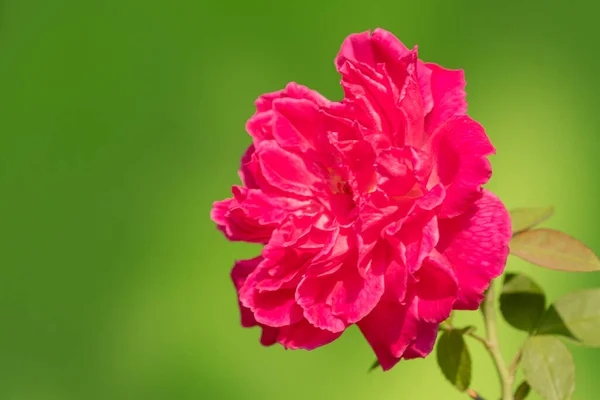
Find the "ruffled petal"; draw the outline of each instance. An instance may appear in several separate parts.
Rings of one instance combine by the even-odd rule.
[[[363,32],[349,35],[342,43],[340,50],[334,61],[335,64],[338,71],[340,70],[347,60],[361,62],[365,63],[372,66],[375,64],[375,57],[371,45],[370,31]]]
[[[352,191],[356,201],[363,194],[372,192],[375,188],[377,181],[374,164],[376,156],[372,146],[367,140],[349,140],[337,142],[334,146],[337,154],[347,167],[346,174],[349,181],[349,187]],[[339,181],[341,177],[334,175],[332,177],[338,178],[337,182],[333,181],[329,184],[333,192],[343,192],[344,190],[341,186]]]
[[[427,356],[432,352],[438,333],[439,324],[435,323],[427,323],[421,322],[418,326],[418,332],[415,340],[406,350],[402,356],[402,359],[408,360],[418,358],[423,358]]]
[[[464,212],[481,194],[481,185],[485,184],[491,176],[491,165],[487,157],[495,152],[495,150],[481,125],[467,116],[461,116],[452,118],[439,128],[432,138],[431,150],[436,162],[436,167],[429,182],[431,186],[441,182],[446,188],[446,197],[441,206],[440,217],[454,217]]]
[[[352,35],[345,40],[335,61],[336,67],[343,77],[342,82],[346,95],[345,101],[350,100],[364,110],[366,115],[366,126],[381,132],[385,132],[392,137],[395,143],[421,146],[423,142],[424,115],[430,110],[433,104],[430,80],[431,72],[417,58],[416,49],[411,51],[390,32],[378,28],[373,31],[372,35],[368,32]]]
[[[254,315],[250,309],[246,307],[238,300],[241,316],[241,323],[243,327],[249,328],[255,326],[261,327],[262,331],[260,341],[263,346],[270,346],[276,343],[279,333],[279,329],[263,325],[259,323],[255,320]],[[231,275],[232,280],[237,291],[241,289],[249,275],[253,272],[263,259],[261,257],[257,257],[249,260],[240,260],[236,262],[232,270]]]
[[[273,141],[264,141],[257,147],[256,154],[260,173],[257,177],[263,190],[273,191],[275,193],[295,195],[305,197],[313,197],[316,193],[324,191],[324,187],[323,176],[319,176],[319,172],[315,170],[312,165],[307,164],[306,160],[295,154],[285,151]]]
[[[273,140],[272,128],[273,130],[272,123],[275,113],[270,109],[260,112],[258,112],[249,119],[246,124],[246,130],[253,140],[254,145],[257,145],[261,142],[265,140]]]
[[[260,343],[264,346],[270,346],[276,343],[280,332],[280,328],[276,328],[265,326],[261,326],[262,330],[260,341]]]
[[[437,244],[439,239],[439,233],[437,216],[432,212],[422,212],[405,223],[400,231],[398,236],[402,242],[405,248],[406,265],[411,273],[416,272],[421,266],[426,257],[428,256]]]
[[[454,307],[456,309],[474,310],[478,308],[484,296],[484,292],[490,284],[491,280],[501,275],[505,266],[509,251],[508,245],[512,234],[509,214],[504,206],[497,196],[484,189],[482,197],[475,202],[466,213],[455,218],[440,220],[440,239],[437,249],[453,266],[459,285],[458,300]]]
[[[412,161],[406,158],[404,149],[392,148],[380,152],[377,158],[377,169],[379,176],[378,185],[387,195],[393,198],[401,198],[408,194],[414,187],[417,182],[417,179],[412,168]]]
[[[407,304],[402,303],[390,298],[381,301],[369,315],[357,323],[358,326],[368,342],[373,349],[383,370],[389,370],[402,358],[407,350],[418,338],[424,324],[416,316],[416,305],[411,302]],[[421,348],[429,346],[429,337],[426,343],[420,345]],[[431,347],[435,340],[434,336]]]
[[[234,241],[243,241],[253,243],[267,243],[272,234],[273,230],[276,228],[276,224],[260,224],[255,217],[247,214],[241,207],[238,201],[234,199],[226,199],[226,200],[214,202],[211,214],[211,218],[217,225],[218,229],[222,231],[229,240]]]
[[[432,92],[432,86],[431,81],[432,71],[428,68],[426,63],[425,63],[418,59],[417,64],[417,72],[420,89],[422,95],[423,103],[423,110],[425,117],[429,114],[433,108],[434,104],[434,100]]]
[[[432,134],[449,119],[454,116],[465,114],[467,110],[466,94],[465,89],[466,83],[463,70],[448,70],[436,64],[426,62],[425,67],[431,71],[430,83],[432,100],[433,107],[426,117],[425,124],[425,130],[428,134]]]
[[[319,134],[323,132],[321,120],[323,114],[319,112],[319,108],[314,102],[304,99],[281,98],[274,101],[273,106],[274,113],[272,134],[274,138],[282,148],[300,153],[310,152],[315,153],[319,140]]]
[[[213,202],[213,203],[210,215],[212,221],[216,223],[217,228],[227,235],[227,215],[230,207],[235,200],[231,198],[227,199]]]
[[[252,157],[255,152],[254,145],[250,145],[242,157],[240,165],[240,169],[238,170],[238,174],[242,183],[245,187],[255,189],[259,189],[259,187],[254,176],[253,171],[249,167]]]
[[[385,266],[385,292],[387,297],[399,302],[403,302],[407,294],[408,290],[409,273],[406,264],[406,250],[403,244],[398,241],[390,241],[388,237],[388,241],[379,243],[372,252],[371,262],[374,266],[378,264]]]
[[[334,332],[338,332],[361,319],[375,307],[384,290],[384,276],[386,265],[382,262],[372,262],[362,271],[357,265],[356,240],[348,235],[351,231],[347,230],[335,238],[335,244],[326,254],[318,256],[315,263],[308,268],[306,275],[297,287],[296,300],[303,308],[305,318],[314,326]]]
[[[402,58],[388,64],[378,64],[374,67],[346,60],[340,69],[345,96],[344,102],[354,105],[354,118],[361,124],[376,134],[380,133],[387,136],[389,143],[398,146],[406,145],[421,146],[424,141],[423,131],[424,119],[423,100],[417,75],[417,55],[415,49]],[[381,147],[381,137],[368,135],[367,137],[377,147]]]
[[[258,112],[264,112],[272,109],[274,101],[281,98],[304,99],[309,100],[320,106],[325,106],[330,103],[326,98],[317,92],[297,83],[292,82],[287,84],[285,88],[279,91],[263,94],[256,100],[255,105]]]
[[[291,198],[269,196],[260,190],[236,186],[232,186],[233,198],[213,203],[213,208],[211,212],[211,218],[217,223],[217,227],[223,232],[230,241],[243,241],[255,243],[267,243],[273,232],[285,219],[290,213],[310,209],[312,204],[308,201]]]
[[[312,324],[320,328],[335,332],[340,332],[350,325],[360,320],[374,308],[383,293],[384,287],[383,270],[377,270],[370,269],[361,277],[355,263],[345,263],[334,274],[318,277],[308,276],[298,285],[296,301],[304,308],[304,316]]]
[[[287,349],[297,349],[312,350],[330,343],[341,336],[342,332],[335,333],[327,330],[320,329],[315,327],[305,320],[302,320],[298,323],[280,328],[278,334],[277,341]]]
[[[239,291],[239,298],[242,305],[252,311],[257,322],[272,327],[281,327],[296,323],[302,319],[302,309],[296,302],[294,296],[295,292],[295,288],[282,288],[272,291],[261,290],[257,288],[258,283],[264,278],[269,276],[270,265],[264,260],[248,277]]]
[[[256,112],[248,121],[246,125],[247,132],[252,136],[254,144],[257,145],[264,140],[272,140],[274,126],[277,114],[274,110],[278,101],[287,99],[290,100],[303,100],[302,104],[312,104],[316,107],[328,107],[331,102],[317,92],[292,82],[287,85],[283,90],[265,94],[259,97],[255,102]],[[279,106],[285,109],[285,106]]]
[[[402,128],[395,133],[394,143],[397,145],[406,145],[418,148],[422,147],[425,141],[424,130],[424,102],[417,74],[418,66],[417,54],[416,49],[409,53],[409,55],[395,63],[386,66],[391,83],[398,91],[398,96],[397,105],[403,116],[402,123]]]
[[[256,268],[262,260],[262,257],[257,257],[249,260],[240,260],[236,262],[231,272],[231,278],[238,293],[246,281],[248,277]],[[241,326],[248,327],[256,326],[257,324],[253,314],[250,309],[246,307],[238,300],[241,316]]]
[[[431,323],[438,324],[447,319],[450,315],[457,297],[458,287],[458,282],[453,267],[446,258],[434,249],[425,260],[417,275],[417,279],[415,300],[417,303],[417,315],[420,320]]]
[[[335,59],[335,65],[339,71],[347,60],[362,63],[374,67],[378,64],[392,62],[407,55],[410,51],[402,42],[391,33],[382,29],[376,28],[371,35],[370,31],[349,35],[344,41],[338,54]]]
[[[342,78],[341,82],[345,96],[344,101],[353,105],[356,112],[355,118],[362,125],[376,132],[381,132],[385,134],[389,137],[395,132],[400,130],[403,122],[400,117],[402,117],[402,113],[397,109],[391,89],[388,84],[388,80],[384,72],[381,68],[377,70],[364,65],[360,65],[352,62],[345,62],[340,71]]]

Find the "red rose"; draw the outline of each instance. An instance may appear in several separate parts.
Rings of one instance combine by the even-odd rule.
[[[280,343],[287,348],[313,349],[337,339],[348,326],[356,323],[376,353],[382,367],[387,370],[400,360],[425,356],[432,351],[439,324],[455,309],[477,309],[491,280],[503,273],[511,231],[509,215],[498,197],[480,187],[490,179],[491,167],[487,157],[495,152],[482,126],[466,115],[464,71],[453,71],[418,60],[416,49],[409,50],[389,32],[379,29],[347,37],[335,61],[345,93],[343,102],[331,102],[315,92],[291,82],[283,91],[261,96],[256,103],[257,111],[246,126],[254,141],[243,156],[240,174],[243,185],[232,187],[233,197],[214,204],[211,216],[228,239],[266,244],[259,258],[237,262],[231,274],[238,292],[243,326],[262,326],[262,344]]]

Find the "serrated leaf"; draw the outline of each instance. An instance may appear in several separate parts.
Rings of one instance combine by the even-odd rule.
[[[527,381],[523,381],[518,387],[514,394],[514,399],[517,400],[524,400],[529,395],[531,388]]]
[[[511,253],[523,259],[536,265],[555,270],[575,272],[587,272],[600,271],[600,261],[593,251],[576,239],[564,233],[555,230],[542,228],[540,229],[529,230],[518,234],[511,239],[510,246]]]
[[[456,330],[451,330],[443,333],[438,341],[437,348],[437,361],[445,377],[460,391],[464,391],[469,387],[471,378],[471,360],[469,352],[461,332]]]
[[[547,400],[569,400],[574,392],[575,386],[575,369],[572,357],[565,345],[557,338],[550,336],[535,336],[527,339],[523,349],[522,364],[524,375],[532,389],[538,393]]]
[[[547,207],[525,208],[519,208],[511,210],[509,212],[511,220],[513,235],[514,235],[532,228],[546,220],[553,214],[554,210],[553,206]]]
[[[600,288],[596,288],[572,293],[560,297],[546,313],[537,330],[537,334],[556,334],[561,335],[578,340],[581,344],[594,347],[600,347]]]
[[[530,333],[545,312],[545,296],[542,288],[529,278],[523,274],[507,273],[505,276],[502,291],[500,297],[500,309],[505,320],[512,326],[520,330]]]

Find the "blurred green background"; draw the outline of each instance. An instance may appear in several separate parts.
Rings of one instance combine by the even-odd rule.
[[[262,93],[281,89],[289,80],[305,84],[336,100],[343,94],[332,61],[345,35],[381,26],[393,32],[410,47],[418,43],[421,58],[466,71],[471,116],[484,124],[499,153],[493,158],[495,173],[489,186],[511,207],[555,204],[558,212],[547,225],[565,230],[600,252],[599,168],[600,98],[598,8],[593,3],[416,1],[238,2],[119,0],[0,0],[0,317],[0,400],[174,399],[467,399],[443,379],[433,358],[401,363],[389,373],[365,373],[374,356],[356,328],[330,346],[309,352],[260,347],[257,330],[241,329],[229,271],[235,259],[257,255],[259,247],[227,242],[208,219],[212,201],[229,196],[230,185],[238,183],[236,168],[249,139],[243,126],[254,110],[253,101]],[[577,288],[600,286],[600,275],[574,275],[538,269],[511,258],[507,269],[525,271],[546,287],[550,300]],[[572,347],[577,368],[576,399],[598,399],[600,351]],[[495,374],[487,355],[473,342],[474,387],[491,400],[499,397]],[[524,335],[502,324],[500,333],[506,358],[515,352]],[[458,322],[479,324],[479,313],[462,313]]]

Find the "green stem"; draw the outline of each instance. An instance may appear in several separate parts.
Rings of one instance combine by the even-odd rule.
[[[481,308],[484,318],[486,333],[485,345],[493,360],[500,380],[501,388],[502,400],[514,400],[513,392],[514,376],[514,372],[508,369],[500,351],[497,332],[496,321],[496,313],[494,301],[495,296],[494,293],[493,281],[485,295]]]
[[[509,366],[508,369],[510,376],[512,378],[513,384],[515,378],[518,367],[522,357],[522,348],[520,348]]]

